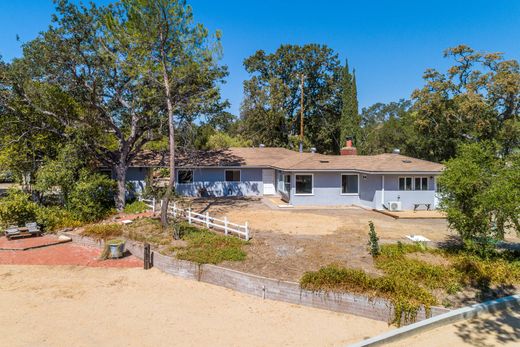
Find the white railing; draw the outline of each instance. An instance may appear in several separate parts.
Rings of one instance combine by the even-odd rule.
[[[156,201],[155,197],[151,199],[146,199],[139,197],[139,201],[141,201],[145,203],[152,211],[155,215],[156,209]]]
[[[203,225],[208,229],[219,229],[223,231],[225,235],[233,235],[244,238],[247,242],[250,238],[250,234],[248,222],[242,225],[230,222],[225,216],[224,219],[218,219],[210,216],[208,212],[202,214],[191,211],[191,208],[185,209],[178,208],[175,202],[167,208],[169,213],[175,218],[182,218],[188,221],[189,224],[198,223]],[[156,198],[148,199],[139,198],[155,213],[156,211]]]
[[[223,231],[225,235],[235,235],[244,238],[246,241],[250,239],[249,227],[247,222],[243,225],[230,222],[225,216],[224,219],[218,219],[210,216],[208,212],[204,213],[197,213],[192,211],[191,208],[183,209],[177,207],[176,202],[174,204],[168,207],[169,211],[173,216],[175,218],[179,217],[187,220],[189,224],[197,223],[201,224],[207,228],[219,229]]]

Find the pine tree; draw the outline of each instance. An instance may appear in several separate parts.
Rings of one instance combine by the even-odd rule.
[[[361,118],[358,111],[357,89],[355,73],[355,68],[351,75],[347,60],[345,66],[342,70],[341,77],[342,99],[342,111],[340,124],[341,130],[341,139],[343,140],[348,136],[353,136],[355,140],[359,139]]]

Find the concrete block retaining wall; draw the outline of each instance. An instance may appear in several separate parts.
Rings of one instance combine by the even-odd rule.
[[[200,265],[160,254],[152,251],[153,266],[162,271],[183,278],[196,280],[224,287],[248,294],[259,296],[264,298],[339,312],[352,314],[382,321],[390,321],[393,316],[393,309],[390,301],[380,298],[371,298],[361,295],[346,293],[313,292],[301,289],[298,283],[278,280],[255,275],[209,264]],[[103,247],[103,243],[89,238],[67,233],[62,233],[72,238],[73,242],[87,246]],[[138,258],[143,258],[144,248],[142,244],[132,241],[126,241],[126,249]],[[450,311],[441,307],[432,307],[431,314],[435,316]],[[417,322],[426,319],[425,310],[421,309],[417,315]]]

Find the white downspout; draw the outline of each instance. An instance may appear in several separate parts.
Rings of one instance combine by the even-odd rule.
[[[385,200],[384,196],[385,190],[385,178],[383,174],[382,176],[382,188],[381,193],[382,191],[381,196],[381,204],[384,205]],[[383,206],[382,207],[383,209]]]

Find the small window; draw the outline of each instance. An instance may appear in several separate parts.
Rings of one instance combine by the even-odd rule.
[[[230,182],[236,182],[241,181],[241,174],[240,170],[226,170],[225,173],[225,181]]]
[[[179,170],[178,173],[178,183],[182,184],[191,183],[193,182],[193,171],[191,170]]]
[[[309,195],[313,194],[313,176],[308,174],[304,175],[295,175],[296,193],[297,194],[309,194]]]
[[[343,174],[342,177],[342,194],[357,194],[359,193],[358,186],[358,176],[357,174],[353,175],[349,174]]]
[[[400,177],[399,180],[399,190],[405,191],[414,189],[413,188],[413,182],[412,177]]]
[[[291,189],[291,176],[290,174],[286,174],[283,176],[284,180],[284,192],[289,193]]]
[[[415,177],[415,187],[414,185],[415,190],[428,190],[428,178],[426,177]]]

